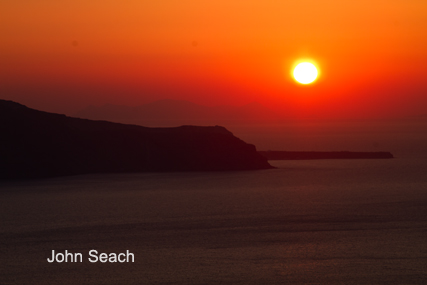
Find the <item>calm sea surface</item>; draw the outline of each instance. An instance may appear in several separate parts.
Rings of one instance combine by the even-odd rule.
[[[278,169],[242,172],[226,172],[98,175],[69,177],[27,182],[0,183],[0,284],[427,284],[427,161],[425,157],[403,156],[388,160],[343,160],[271,161]],[[128,250],[135,255],[135,263],[90,263],[87,259],[91,248],[101,252],[124,252]],[[83,253],[83,263],[48,263],[52,250]]]

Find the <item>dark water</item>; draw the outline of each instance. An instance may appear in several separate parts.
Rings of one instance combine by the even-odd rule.
[[[425,158],[402,157],[391,160],[334,160],[273,162],[279,169],[261,171],[235,172],[101,175],[81,176],[28,182],[0,183],[1,246],[0,284],[427,284],[427,166]],[[135,256],[135,263],[91,263],[87,260],[90,249],[106,253],[132,251]],[[52,250],[83,253],[83,263],[47,263]]]

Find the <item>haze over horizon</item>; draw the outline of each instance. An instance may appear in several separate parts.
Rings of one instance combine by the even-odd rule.
[[[324,123],[334,121],[371,121],[379,120],[394,121],[398,120],[411,121],[415,120],[422,121],[427,120],[427,113],[414,114],[398,116],[369,116],[365,117],[361,116],[357,117],[346,116],[330,117],[322,117],[317,114],[305,114],[305,116],[298,116],[291,112],[279,112],[255,101],[241,105],[216,105],[212,106],[199,104],[186,100],[162,99],[135,106],[110,104],[90,105],[67,115],[97,120],[104,120],[125,123],[145,125],[150,126],[156,122],[162,126],[170,126],[178,124],[195,124],[199,123],[212,125],[225,123],[238,124],[253,124],[290,123],[305,122],[314,120]]]
[[[369,152],[386,151],[391,152],[398,157],[401,155],[419,157],[424,151],[427,138],[425,131],[427,124],[427,116],[415,116],[398,119],[362,119],[329,120],[313,118],[295,119],[278,116],[272,119],[271,110],[255,103],[239,107],[224,106],[210,107],[198,105],[187,101],[165,100],[160,100],[136,107],[109,105],[89,107],[71,116],[84,119],[107,121],[125,124],[139,125],[146,127],[176,127],[184,125],[213,126],[220,125],[245,142],[255,145],[258,150],[313,151],[350,151]]]

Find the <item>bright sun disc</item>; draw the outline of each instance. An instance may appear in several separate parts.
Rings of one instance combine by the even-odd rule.
[[[317,78],[318,74],[318,72],[315,66],[311,63],[307,62],[304,62],[299,64],[294,68],[293,75],[296,81],[302,84],[307,84],[311,83]]]

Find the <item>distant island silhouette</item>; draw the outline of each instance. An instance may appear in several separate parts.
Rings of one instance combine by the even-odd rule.
[[[324,159],[389,159],[394,157],[390,152],[362,152],[340,151],[324,151],[326,152],[318,151],[259,151],[260,154],[269,160],[301,160]]]
[[[15,179],[38,178],[96,173],[187,171],[226,171],[268,169],[272,167],[263,156],[258,153],[254,145],[248,144],[236,137],[224,127],[216,126],[209,127],[185,126],[170,128],[153,128],[102,121],[75,118],[62,115],[35,110],[11,101],[0,100],[0,130],[2,138],[0,142],[0,179]]]

